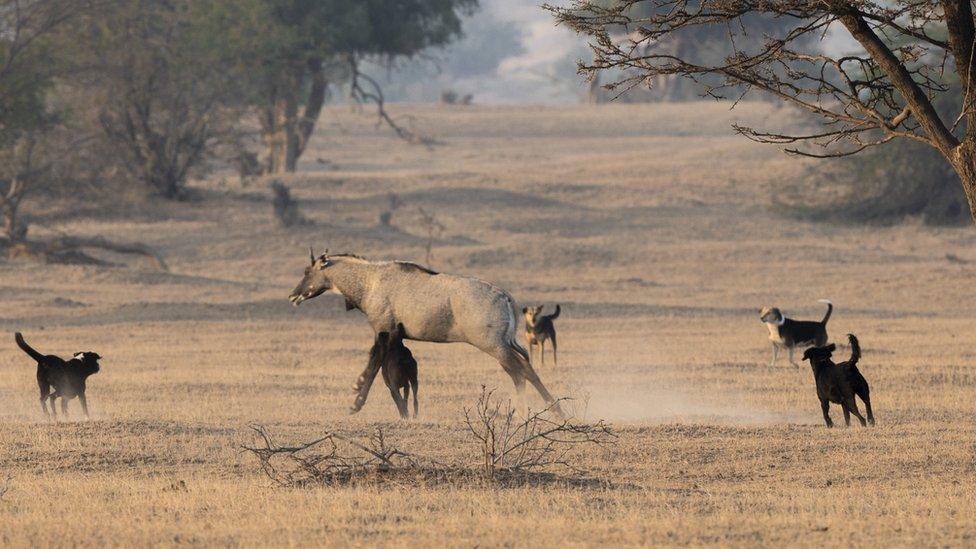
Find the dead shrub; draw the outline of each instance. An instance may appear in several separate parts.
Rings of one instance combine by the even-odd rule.
[[[465,410],[465,422],[469,432],[479,443],[481,451],[480,470],[485,477],[494,478],[500,475],[567,470],[575,474],[586,473],[573,459],[583,447],[591,446],[595,449],[607,449],[617,438],[610,426],[601,420],[594,423],[577,423],[570,419],[558,419],[559,415],[551,412],[567,399],[558,399],[537,412],[531,412],[523,419],[518,418],[510,401],[494,399],[494,391],[482,386],[482,392],[475,406]]]
[[[480,449],[478,458],[467,462],[443,463],[429,457],[402,451],[390,443],[382,429],[376,429],[368,439],[363,440],[331,431],[312,441],[291,446],[279,445],[263,425],[251,425],[258,438],[258,445],[242,447],[256,457],[264,474],[280,487],[318,485],[385,484],[433,485],[465,483],[501,486],[519,486],[527,484],[559,483],[583,486],[603,486],[605,482],[580,476],[587,472],[575,460],[583,451],[596,450],[608,451],[618,437],[604,421],[589,424],[551,418],[559,400],[536,412],[530,412],[524,419],[517,417],[511,403],[494,398],[494,391],[483,388],[475,407],[465,410],[465,425]],[[558,476],[568,472],[572,477]]]

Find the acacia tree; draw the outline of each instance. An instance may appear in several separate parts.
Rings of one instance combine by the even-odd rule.
[[[934,147],[951,165],[961,180],[972,216],[976,220],[976,91],[971,80],[976,62],[974,43],[976,32],[972,7],[968,0],[814,1],[802,0],[619,0],[609,7],[589,0],[578,0],[570,7],[545,6],[558,20],[590,38],[594,61],[580,65],[580,71],[591,74],[608,69],[623,69],[625,76],[610,86],[640,85],[662,75],[678,75],[698,81],[709,96],[724,97],[734,85],[762,91],[816,115],[823,126],[805,133],[784,134],[736,125],[736,131],[759,142],[787,145],[788,153],[820,157],[847,156],[896,139],[909,139]],[[738,50],[718,63],[707,63],[666,51],[669,42],[700,27],[722,27],[733,48],[738,37],[749,33],[752,16],[781,18],[792,23],[778,33],[769,32],[759,47]],[[860,47],[861,51],[833,56],[814,46],[828,31],[845,31]],[[962,90],[952,117],[940,117],[934,100],[949,93],[955,80]],[[635,15],[634,6],[650,3],[658,7],[645,16]],[[609,30],[622,27],[630,31],[625,40],[614,39]],[[708,82],[713,75],[721,77],[721,83]],[[955,71],[944,71],[949,62]]]
[[[358,70],[359,62],[369,58],[390,60],[414,55],[427,48],[446,44],[458,37],[461,31],[461,17],[478,6],[476,0],[280,0],[256,0],[252,7],[266,15],[266,27],[259,39],[261,43],[250,50],[251,86],[255,91],[253,101],[259,110],[262,138],[266,152],[265,169],[269,173],[294,172],[298,159],[306,149],[331,86],[345,79],[353,79],[355,85],[362,76]],[[371,100],[377,97],[367,92],[358,94]]]

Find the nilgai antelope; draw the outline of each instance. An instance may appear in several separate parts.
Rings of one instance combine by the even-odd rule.
[[[435,272],[413,263],[398,261],[372,261],[350,254],[324,254],[316,258],[310,249],[311,264],[306,267],[302,279],[288,299],[296,306],[328,291],[343,296],[347,310],[357,309],[365,315],[375,334],[394,331],[402,322],[404,339],[433,342],[465,342],[495,358],[513,381],[519,398],[524,403],[525,382],[531,383],[556,414],[562,414],[559,406],[530,364],[527,352],[516,342],[517,314],[514,300],[507,292],[486,282],[472,278]],[[355,388],[358,394],[350,412],[358,412],[365,402],[379,364],[369,364],[357,381]]]

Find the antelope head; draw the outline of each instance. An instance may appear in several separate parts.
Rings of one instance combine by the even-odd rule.
[[[310,260],[310,264],[305,267],[304,274],[302,279],[289,296],[289,300],[296,306],[306,300],[316,297],[329,290],[333,287],[327,271],[332,264],[328,257],[328,250],[316,259],[311,247],[309,248]]]

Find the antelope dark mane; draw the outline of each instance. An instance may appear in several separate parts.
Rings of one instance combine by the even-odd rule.
[[[328,258],[336,258],[341,257],[359,259],[357,260],[367,261],[367,259],[361,256],[355,254],[349,253],[337,253],[335,254],[326,254],[325,257]]]
[[[428,268],[412,262],[400,261],[393,262],[402,270],[407,271],[418,271],[423,272],[430,275],[438,275],[439,273]]]

